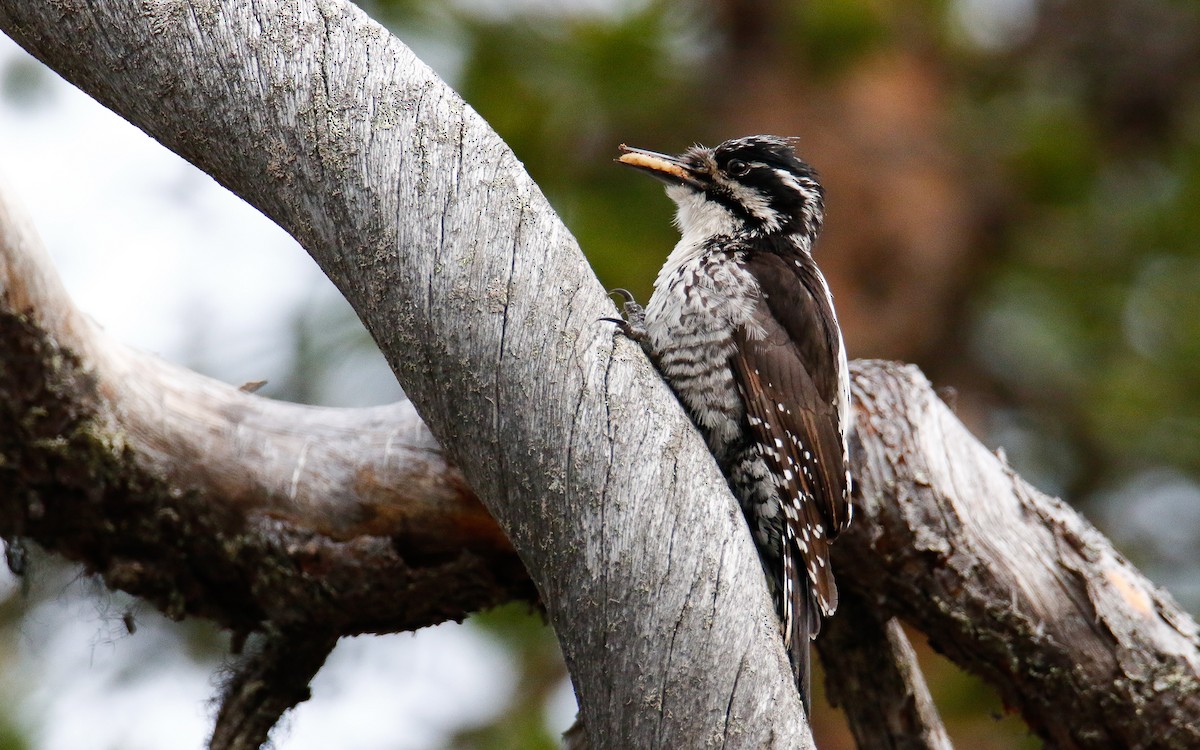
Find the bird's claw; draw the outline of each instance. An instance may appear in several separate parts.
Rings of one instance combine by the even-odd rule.
[[[631,292],[623,288],[615,288],[607,292],[608,296],[617,295],[622,297],[625,305],[632,304],[636,304],[636,301]]]
[[[637,329],[642,329],[646,328],[646,311],[642,306],[637,304],[637,301],[629,290],[618,287],[607,292],[611,297],[614,293],[624,300],[620,306],[620,311],[625,320],[629,320],[630,325]]]
[[[627,289],[617,288],[609,291],[609,295],[618,295],[623,298],[622,309],[623,318],[616,318],[606,317],[598,320],[615,324],[617,332],[640,344],[646,342],[648,338],[645,326],[645,311],[636,301],[634,297]]]
[[[618,333],[636,342],[641,343],[647,340],[647,334],[644,326],[634,324],[629,321],[619,318],[603,317],[598,321],[613,323],[616,327],[614,334]]]

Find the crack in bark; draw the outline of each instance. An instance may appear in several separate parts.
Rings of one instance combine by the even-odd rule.
[[[729,742],[733,721],[732,713],[734,700],[737,695],[738,688],[742,674],[746,666],[746,653],[744,652],[739,656],[738,663],[738,668],[735,674],[732,686],[729,693],[729,697],[725,712],[725,718],[722,736],[722,749],[726,748]]]

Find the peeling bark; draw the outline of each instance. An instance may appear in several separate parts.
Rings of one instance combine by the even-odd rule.
[[[1053,748],[1200,748],[1200,630],[1166,592],[1156,587],[1116,551],[1105,537],[1064,503],[1038,492],[969,434],[914,367],[857,363],[853,380],[858,420],[855,466],[860,492],[858,521],[833,549],[838,576],[880,612],[897,615],[928,635],[930,644],[967,670],[985,678]]]

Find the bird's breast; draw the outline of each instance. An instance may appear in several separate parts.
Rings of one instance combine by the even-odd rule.
[[[661,373],[704,434],[714,455],[723,463],[740,439],[744,408],[735,380],[730,360],[734,352],[734,332],[749,323],[758,292],[757,285],[739,265],[736,256],[723,253],[695,254],[673,267],[664,267],[646,310],[647,333]]]

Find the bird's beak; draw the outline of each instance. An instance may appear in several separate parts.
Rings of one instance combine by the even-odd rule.
[[[677,157],[637,148],[621,144],[618,148],[625,153],[616,160],[619,163],[644,171],[670,185],[687,185],[697,189],[701,187],[691,170]]]

